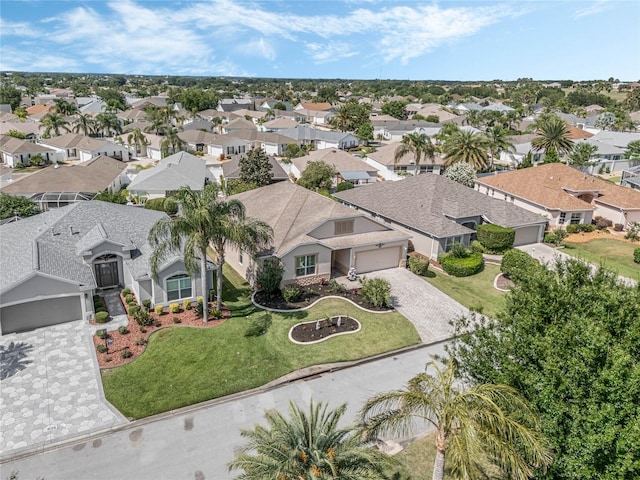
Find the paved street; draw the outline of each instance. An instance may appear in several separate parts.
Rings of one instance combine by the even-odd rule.
[[[401,387],[408,379],[423,370],[431,355],[444,353],[444,345],[438,344],[321,376],[226,402],[215,401],[133,423],[116,429],[112,432],[93,436],[43,453],[26,457],[0,466],[0,478],[4,479],[13,470],[19,471],[21,479],[34,479],[41,475],[48,480],[134,479],[173,480],[222,480],[234,477],[238,472],[228,473],[226,466],[242,443],[240,429],[252,428],[257,422],[262,422],[264,409],[274,408],[285,411],[290,400],[305,405],[310,399],[326,401],[335,406],[348,401],[347,421],[351,422],[364,400],[377,392]]]

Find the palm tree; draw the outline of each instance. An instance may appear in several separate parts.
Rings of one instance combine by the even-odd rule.
[[[122,127],[117,117],[114,113],[101,113],[96,116],[96,130],[100,131],[103,136],[109,136],[113,133],[117,134],[122,133]]]
[[[129,146],[135,145],[135,154],[136,156],[144,151],[145,147],[149,144],[149,142],[143,132],[139,128],[135,128],[127,137],[127,142]]]
[[[486,168],[489,162],[488,157],[489,141],[485,135],[466,130],[460,130],[449,137],[442,148],[445,155],[445,166],[449,166],[457,162],[463,162],[469,164],[477,170]]]
[[[394,153],[394,165],[397,165],[401,158],[408,154],[413,154],[415,162],[415,175],[419,174],[419,166],[422,159],[430,159],[433,164],[435,157],[435,148],[427,134],[414,132],[403,136],[401,144],[396,149]]]
[[[16,108],[14,112],[13,112],[17,119],[19,119],[21,122],[25,122],[28,115],[27,109],[21,106]]]
[[[535,151],[555,152],[560,155],[569,153],[573,147],[573,142],[571,138],[571,134],[567,124],[560,118],[555,115],[550,115],[539,119],[536,123],[536,129],[535,131],[538,136],[531,141],[532,147]]]
[[[79,111],[78,107],[76,103],[72,103],[63,98],[55,98],[54,101],[55,111],[60,114],[64,116],[69,116],[77,114]]]
[[[515,151],[515,146],[507,138],[507,131],[502,128],[495,126],[486,130],[485,135],[488,140],[488,149],[490,156],[489,167],[493,166],[494,160],[497,156],[499,159],[501,152],[514,153]]]
[[[55,136],[60,135],[60,131],[63,130],[69,133],[68,122],[64,117],[58,113],[54,112],[50,112],[41,117],[41,124],[40,128],[44,128],[44,136],[49,137],[53,131]]]
[[[542,435],[538,432],[539,420],[523,397],[514,389],[505,385],[484,384],[464,387],[456,382],[453,362],[449,360],[448,365],[442,369],[437,362],[430,362],[425,371],[410,379],[405,388],[379,394],[368,400],[361,411],[361,419],[366,433],[372,437],[387,432],[404,435],[413,429],[417,421],[432,425],[436,430],[436,455],[432,480],[444,479],[445,460],[449,460],[449,468],[456,478],[466,479],[479,478],[485,464],[494,465],[504,470],[512,479],[523,480],[532,477],[534,469],[548,466],[551,462],[551,454]],[[428,372],[429,366],[434,368],[434,376]]]
[[[161,153],[163,157],[173,154],[185,149],[187,145],[185,141],[178,136],[178,129],[174,128],[170,128],[162,140],[160,144],[161,149]]]
[[[88,136],[93,133],[96,126],[95,120],[88,114],[80,114],[77,118],[73,123],[74,127],[73,129],[74,133],[78,133],[82,132],[84,136]]]
[[[567,162],[569,165],[573,165],[581,167],[587,167],[598,163],[591,160],[593,156],[597,154],[598,150],[598,146],[594,145],[584,142],[577,142],[574,146],[570,154],[568,155]]]
[[[244,474],[237,478],[292,480],[312,479],[369,480],[385,478],[384,469],[390,462],[387,456],[381,452],[372,448],[366,440],[351,428],[339,428],[338,424],[346,409],[346,403],[329,412],[326,405],[312,402],[307,413],[291,402],[289,406],[290,418],[286,418],[280,413],[274,410],[265,412],[268,428],[258,425],[252,430],[242,430],[241,435],[249,441],[229,464],[229,470],[239,469],[244,470]]]

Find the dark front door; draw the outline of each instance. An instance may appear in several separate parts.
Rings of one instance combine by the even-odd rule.
[[[100,289],[101,288],[109,287],[118,285],[119,281],[118,270],[118,261],[108,262],[95,264],[95,273],[97,285]]]

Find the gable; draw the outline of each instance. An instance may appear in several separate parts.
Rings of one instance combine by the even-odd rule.
[[[3,306],[27,300],[36,300],[42,297],[72,293],[77,293],[80,289],[78,284],[74,282],[45,275],[36,273],[23,281],[11,287],[1,295],[1,303]]]

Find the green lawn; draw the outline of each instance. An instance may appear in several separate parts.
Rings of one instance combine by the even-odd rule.
[[[493,317],[503,308],[505,304],[504,293],[497,290],[492,286],[495,278],[500,272],[500,267],[496,265],[486,264],[484,270],[478,274],[467,277],[453,277],[438,271],[430,270],[428,276],[424,278],[434,286],[466,307],[476,311],[481,311],[486,315]]]
[[[620,184],[620,182],[622,178],[621,176],[615,176],[607,179],[607,181],[608,181],[615,184]]]
[[[204,329],[184,327],[164,329],[151,336],[148,347],[144,354],[132,363],[104,373],[103,381],[106,398],[127,417],[140,418],[260,386],[292,371],[312,365],[359,359],[418,343],[419,337],[411,323],[398,313],[375,314],[364,312],[346,301],[338,299],[325,300],[309,310],[284,314],[270,314],[273,322],[267,333],[259,337],[244,337],[251,318],[268,314],[249,303],[250,289],[233,270],[229,268],[225,270],[224,300],[232,311],[232,317],[219,327]],[[356,334],[339,336],[314,345],[298,345],[288,341],[288,330],[296,323],[345,313],[356,318],[362,323],[362,330]]]
[[[435,442],[435,432],[414,442],[394,457],[398,464],[390,471],[402,473],[401,478],[409,478],[412,480],[431,480],[436,453]]]
[[[565,246],[563,252],[583,259],[593,264],[598,265],[602,263],[608,268],[615,271],[620,275],[634,279],[640,280],[640,265],[633,263],[633,250],[640,246],[638,243],[634,244],[613,239],[607,238],[592,240],[586,243],[571,243],[567,241],[562,242]]]

